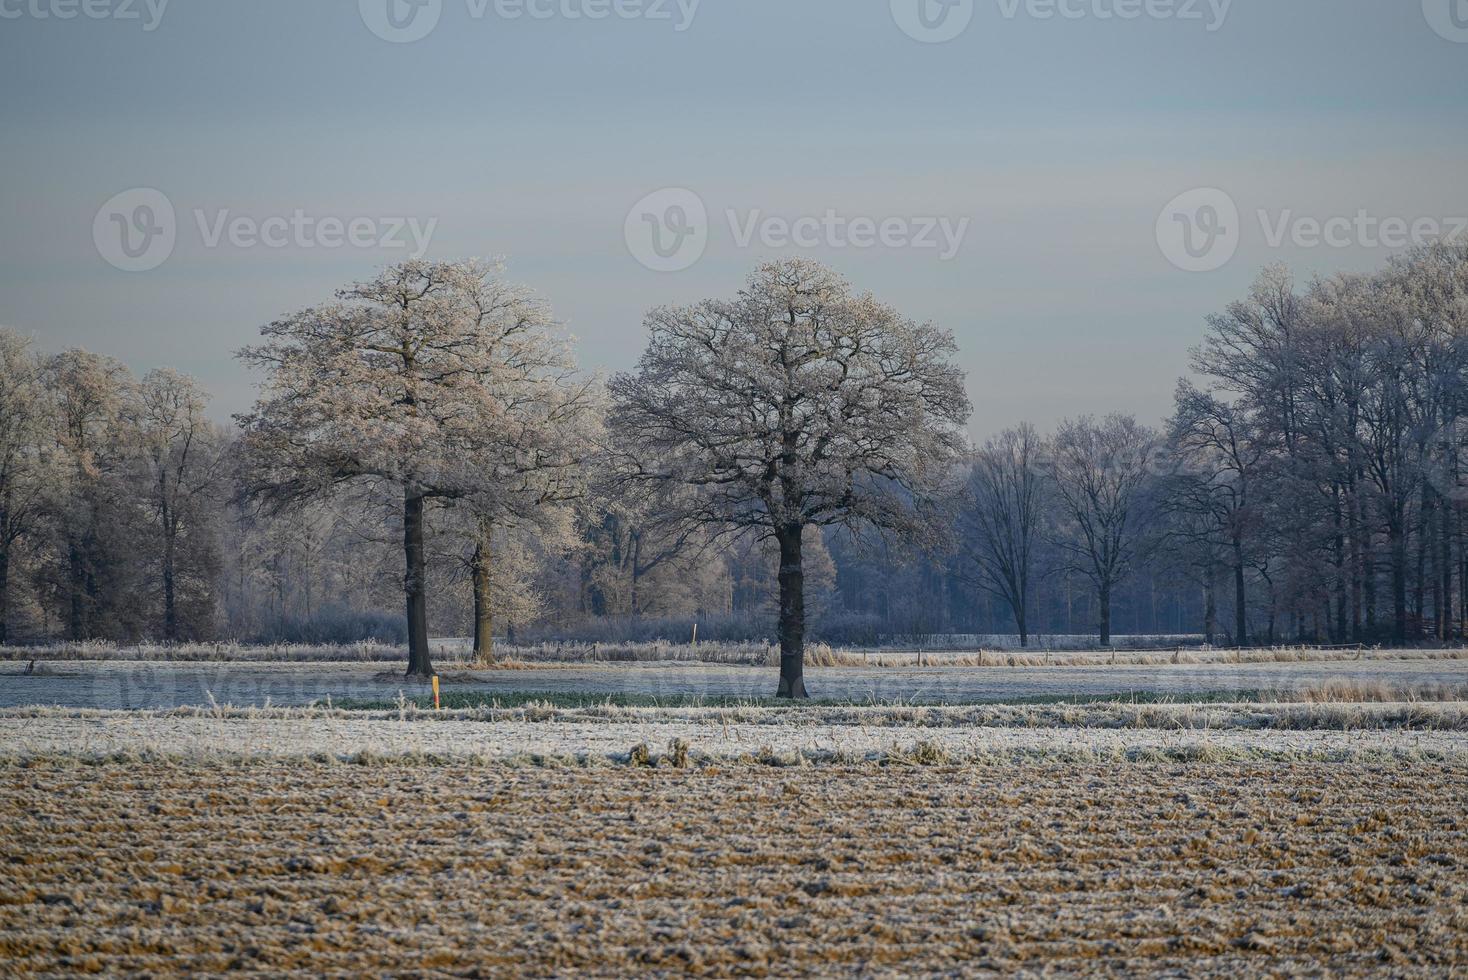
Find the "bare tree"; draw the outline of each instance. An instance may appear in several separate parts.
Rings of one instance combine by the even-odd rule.
[[[974,569],[976,583],[1009,605],[1019,633],[1021,647],[1029,646],[1028,611],[1036,548],[1044,515],[1046,478],[1039,463],[1047,450],[1042,439],[1032,426],[1024,424],[987,441],[974,457],[963,523],[968,545],[965,556]]]
[[[540,494],[544,487],[526,474],[571,469],[579,460],[576,442],[563,439],[567,405],[584,406],[589,389],[570,383],[565,348],[548,342],[550,320],[542,305],[523,289],[498,280],[499,265],[474,260],[450,263],[413,260],[388,269],[374,279],[341,290],[335,303],[304,310],[264,328],[266,343],[241,351],[241,358],[269,372],[262,397],[251,413],[240,417],[255,468],[245,489],[260,499],[279,505],[313,497],[358,480],[379,480],[397,487],[401,498],[410,675],[431,676],[427,619],[425,516],[430,503],[463,500],[485,507],[496,492]],[[567,396],[547,403],[551,390]]]
[[[163,601],[163,638],[172,643],[180,638],[178,606],[178,547],[186,522],[200,524],[209,495],[218,490],[225,475],[222,452],[226,439],[206,417],[207,395],[194,379],[165,368],[149,372],[135,391],[128,413],[146,499],[152,512],[159,534],[159,564]]]
[[[696,523],[678,520],[680,509],[678,501],[668,507],[668,501],[648,492],[650,486],[617,479],[612,471],[584,516],[584,535],[589,551],[585,568],[591,608],[595,615],[620,614],[640,617],[647,607],[646,583],[664,568],[674,575],[688,575],[709,549],[708,530]]]
[[[1090,578],[1098,599],[1100,644],[1111,645],[1112,602],[1117,586],[1124,581],[1137,557],[1145,522],[1141,513],[1157,435],[1130,416],[1112,415],[1098,422],[1090,417],[1063,422],[1054,441],[1054,483],[1063,520],[1063,532],[1057,541],[1068,557],[1072,568]]]
[[[20,539],[33,531],[42,513],[46,480],[43,450],[46,422],[40,363],[30,349],[29,341],[12,331],[0,329],[0,646],[9,640],[10,582],[13,552]]]
[[[815,262],[798,258],[760,266],[736,299],[654,310],[646,320],[651,339],[637,372],[613,379],[614,427],[624,440],[636,477],[700,489],[688,519],[775,538],[779,548],[781,669],[778,696],[807,697],[803,674],[805,627],[803,540],[808,525],[869,525],[909,534],[922,531],[922,506],[952,477],[965,445],[962,429],[970,413],[962,372],[948,360],[956,350],[950,333],[913,322],[867,295],[854,295],[845,280]]]
[[[99,605],[103,599],[98,583],[104,522],[100,516],[106,505],[104,482],[108,474],[120,466],[122,407],[135,381],[125,366],[113,359],[73,348],[48,359],[44,379],[56,461],[53,485],[48,488],[48,512],[61,530],[64,571],[66,636],[74,641],[91,637]]]
[[[1225,402],[1183,380],[1178,386],[1175,398],[1176,411],[1171,423],[1171,440],[1181,465],[1173,476],[1170,498],[1174,506],[1186,509],[1204,521],[1228,551],[1235,596],[1234,641],[1242,646],[1248,644],[1246,570],[1255,556],[1248,553],[1257,521],[1254,493],[1267,459],[1265,443],[1254,430],[1255,421],[1243,407]]]
[[[569,551],[574,541],[571,504],[587,494],[588,460],[595,462],[599,434],[605,410],[601,384],[579,375],[568,340],[559,334],[548,312],[527,297],[516,311],[521,321],[503,331],[500,348],[501,357],[479,379],[505,413],[497,438],[484,440],[475,448],[473,457],[480,478],[465,498],[474,522],[469,566],[474,598],[473,650],[480,664],[494,663],[495,582],[516,582],[512,574],[495,576],[494,545],[497,533],[535,534],[543,550]]]

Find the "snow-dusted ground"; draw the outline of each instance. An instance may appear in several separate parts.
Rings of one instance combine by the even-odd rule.
[[[807,670],[807,683],[814,697],[879,701],[991,701],[1051,696],[1091,696],[1148,692],[1183,695],[1217,692],[1294,689],[1343,680],[1405,688],[1441,685],[1468,685],[1468,660],[1367,659],[1356,661],[1248,664],[1076,667],[1030,667],[828,668]],[[38,664],[31,675],[20,662],[0,665],[0,708],[39,704],[97,708],[162,708],[212,703],[247,705],[303,705],[328,698],[392,699],[399,691],[421,695],[424,686],[408,683],[393,665],[366,663],[224,663],[68,661]],[[758,698],[772,696],[776,678],[771,668],[682,663],[572,665],[470,673],[445,665],[444,689],[481,692],[577,692],[598,694],[695,695]]]
[[[425,719],[186,717],[110,713],[100,714],[0,715],[0,758],[64,753],[92,756],[123,752],[261,759],[277,758],[429,755],[444,758],[509,759],[534,756],[596,760],[625,759],[632,748],[643,743],[659,754],[675,740],[684,740],[695,758],[731,759],[772,754],[781,758],[837,756],[851,761],[903,754],[922,742],[962,759],[1019,753],[1094,754],[1103,757],[1208,751],[1245,754],[1274,753],[1336,759],[1366,754],[1468,758],[1468,733],[1435,731],[1315,731],[1199,730],[976,727],[904,727],[801,723],[779,724],[723,723],[713,711],[699,721],[604,722],[442,721]]]

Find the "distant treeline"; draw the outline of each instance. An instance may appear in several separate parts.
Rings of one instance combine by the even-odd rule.
[[[921,534],[883,535],[859,518],[803,527],[803,549],[753,526],[742,537],[712,523],[678,519],[698,510],[672,492],[649,492],[627,476],[622,425],[650,426],[630,387],[653,376],[623,376],[612,393],[571,372],[562,348],[550,349],[536,377],[585,431],[573,482],[537,448],[526,449],[558,482],[524,482],[525,507],[497,510],[469,492],[423,494],[425,593],[434,635],[470,634],[477,622],[518,641],[684,642],[696,622],[704,640],[772,640],[779,630],[777,570],[792,548],[801,557],[808,635],[836,644],[872,646],[895,636],[938,633],[1111,634],[1200,634],[1215,642],[1416,642],[1462,638],[1468,599],[1468,246],[1459,243],[1415,250],[1376,273],[1295,282],[1284,268],[1266,269],[1247,296],[1210,318],[1161,427],[1114,414],[1072,419],[1047,434],[1022,425],[965,452],[950,494],[923,499]],[[403,496],[396,474],[352,470],[271,496],[306,465],[288,461],[260,409],[229,427],[208,420],[208,395],[195,380],[163,368],[139,378],[116,360],[79,350],[42,352],[19,333],[0,330],[0,643],[92,638],[114,640],[406,641]],[[507,457],[483,464],[506,488]],[[253,359],[281,376],[268,343]]]

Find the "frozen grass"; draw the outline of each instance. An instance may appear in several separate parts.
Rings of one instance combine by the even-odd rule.
[[[914,755],[965,764],[1017,757],[1071,759],[1239,759],[1268,758],[1358,761],[1365,758],[1468,759],[1468,713],[1463,705],[1391,704],[1168,705],[1156,704],[810,707],[653,708],[606,705],[574,708],[532,703],[517,707],[426,711],[404,700],[391,711],[345,711],[339,708],[207,708],[122,712],[34,708],[0,713],[0,756],[15,759],[64,755],[86,758],[169,755],[187,759],[319,758],[346,761],[368,758],[434,760],[557,760],[579,764],[637,762],[638,746],[682,745],[682,757],[704,764],[739,761],[789,765],[903,761]]]
[[[0,661],[22,661],[222,662],[297,663],[320,662],[393,662],[406,660],[405,648],[373,642],[338,645],[302,644],[245,644],[234,642],[162,644],[117,644],[100,641],[59,643],[32,647],[0,647]]]
[[[276,762],[242,767],[139,758],[100,768],[36,761],[0,780],[2,946],[7,973],[59,975],[247,972],[261,975],[700,976],[1160,975],[1173,976],[1454,976],[1468,966],[1468,838],[1462,833],[1468,770],[1460,766],[1194,760],[1068,763],[1024,758],[972,769],[919,742],[881,765],[789,769],[778,762],[673,769],[674,748],[650,742],[643,768],[412,766],[364,757],[356,767]]]
[[[1468,700],[1468,661],[1380,659],[1346,663],[1067,668],[813,668],[806,677],[824,705],[1086,703],[1100,700],[1218,702],[1261,701],[1384,702]],[[398,667],[372,663],[279,662],[262,663],[54,661],[0,665],[0,708],[43,704],[88,708],[163,708],[219,702],[240,705],[306,705],[331,699],[336,703],[382,708],[404,691],[423,706],[430,700],[427,685],[404,677]],[[557,664],[553,668],[510,666],[498,671],[442,670],[442,701],[448,707],[512,706],[536,699],[574,706],[610,701],[631,706],[716,706],[770,704],[775,675],[771,668],[704,664],[626,663],[591,665]]]
[[[1378,702],[1352,698],[1330,700],[1315,691],[1302,694],[1278,692],[1228,701],[1157,698],[1063,700],[965,705],[875,704],[761,700],[575,696],[534,694],[447,704],[435,711],[430,701],[402,696],[390,702],[321,702],[307,707],[192,706],[161,710],[118,711],[37,706],[0,711],[0,719],[172,719],[205,718],[260,721],[369,720],[432,723],[459,722],[597,725],[634,723],[720,726],[731,724],[795,727],[805,725],[898,728],[1146,729],[1196,731],[1468,731],[1468,703],[1459,698],[1435,700],[1382,697]]]
[[[1018,651],[874,650],[841,649],[817,642],[806,648],[807,667],[910,668],[916,666],[983,667],[991,668],[1273,664],[1378,660],[1468,660],[1468,650],[1290,647],[1238,649],[1189,648],[1100,651],[1054,650]],[[387,663],[407,661],[404,648],[372,642],[342,645],[206,643],[117,645],[99,641],[31,647],[0,647],[0,662],[71,661],[274,663]],[[485,668],[474,663],[459,641],[435,641],[434,656],[446,668],[460,670],[524,670],[538,665],[688,663],[776,667],[779,661],[778,648],[766,643],[701,642],[697,643],[547,643],[531,646],[499,645],[497,663]]]
[[[1341,678],[1318,683],[1266,690],[1240,691],[1213,691],[1191,694],[1144,691],[1066,696],[1060,695],[978,700],[961,703],[1007,705],[1096,705],[1110,702],[1124,704],[1206,704],[1303,702],[1308,704],[1453,702],[1468,701],[1468,683],[1429,683],[1395,684],[1384,681]],[[523,705],[549,705],[559,707],[700,708],[763,708],[793,712],[833,707],[882,706],[872,700],[818,699],[798,703],[772,698],[753,699],[730,696],[674,695],[666,696],[632,693],[599,694],[570,692],[483,692],[461,690],[441,693],[440,706],[444,709],[512,708]],[[351,710],[384,710],[393,705],[385,700],[337,699],[335,706]],[[432,696],[414,696],[406,700],[422,710],[433,706]],[[942,706],[950,702],[925,700],[887,703],[898,706],[927,705]]]

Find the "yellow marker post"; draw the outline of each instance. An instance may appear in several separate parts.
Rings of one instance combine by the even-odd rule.
[[[440,680],[438,675],[433,675],[431,680],[435,711],[440,710]]]

